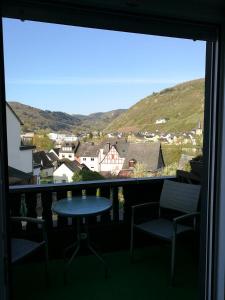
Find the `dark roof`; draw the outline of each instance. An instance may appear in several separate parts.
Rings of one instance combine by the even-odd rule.
[[[53,148],[53,150],[58,156],[59,154],[59,152],[60,148]]]
[[[19,121],[20,125],[24,125],[20,118],[19,118],[15,112],[9,104],[9,103],[6,102],[6,104],[10,110],[14,115],[17,119]]]
[[[26,173],[22,171],[9,166],[8,168],[9,182],[10,184],[14,184],[23,183],[25,180],[25,182],[30,180],[32,177],[33,176],[32,173]]]
[[[60,153],[67,153],[71,152],[72,153],[76,152],[79,145],[80,144],[78,140],[72,143],[71,142],[67,142],[63,143],[60,149],[59,150]],[[70,147],[72,148],[71,151],[65,150],[64,152],[63,147]]]
[[[47,155],[44,151],[41,151],[33,153],[33,160],[36,164],[40,164],[41,165],[41,169],[53,168],[54,167],[52,163],[47,156]]]
[[[125,141],[119,141],[115,144],[114,145],[114,146],[118,152],[120,157],[126,157],[126,156],[128,152],[129,147],[129,143]]]
[[[148,171],[153,171],[158,169],[163,166],[159,166],[160,156],[161,155],[162,155],[160,143],[130,143],[128,149],[126,157],[123,165],[123,169],[129,169],[129,161],[134,159],[135,160],[139,163],[140,163],[146,166]]]
[[[99,153],[100,147],[101,149],[100,145],[97,145],[93,143],[80,143],[76,152],[76,156],[79,157],[97,157]]]
[[[107,155],[107,154],[113,145],[114,146],[118,152],[120,157],[125,157],[127,153],[129,143],[126,140],[122,139],[111,139],[103,142],[99,145],[99,149],[103,149],[103,154]]]
[[[50,152],[46,154],[49,159],[53,162],[58,161],[59,158],[54,154],[56,153]]]
[[[82,170],[83,168],[87,168],[86,165],[82,164],[81,164],[77,161],[76,160],[72,161],[68,159],[66,159],[58,161],[60,162],[60,165],[64,164],[73,172]]]

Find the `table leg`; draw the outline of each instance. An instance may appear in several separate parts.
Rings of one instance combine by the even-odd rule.
[[[108,276],[109,268],[108,266],[100,254],[97,253],[97,252],[90,243],[88,243],[88,247],[91,252],[99,259],[104,266],[105,270],[105,278],[109,277]]]
[[[108,276],[109,269],[108,266],[100,254],[98,253],[97,252],[91,244],[89,239],[88,222],[86,217],[86,223],[84,227],[84,232],[81,233],[80,224],[80,219],[78,216],[77,221],[77,241],[65,249],[64,254],[70,249],[74,247],[76,247],[72,255],[68,261],[69,262],[65,263],[64,272],[64,282],[66,285],[67,281],[67,272],[70,265],[75,258],[79,251],[81,247],[81,240],[87,240],[87,247],[98,259],[104,266],[105,270],[105,278],[109,277]],[[85,236],[85,238],[82,238],[82,236]],[[64,257],[65,259],[65,254]]]
[[[105,278],[107,278],[108,277],[109,269],[108,265],[106,263],[101,255],[97,252],[93,246],[92,244],[91,246],[89,235],[88,225],[88,221],[86,218],[86,226],[85,230],[87,235],[87,246],[90,251],[99,259],[104,266],[105,270]]]

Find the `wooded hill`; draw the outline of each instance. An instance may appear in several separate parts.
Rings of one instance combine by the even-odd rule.
[[[204,99],[204,79],[198,79],[174,86],[174,87],[165,89],[158,93],[154,93],[138,102],[112,122],[105,130],[111,132],[119,131],[126,132],[151,131],[155,132],[157,129],[160,132],[181,132],[188,131],[196,127],[199,119],[203,125]],[[156,120],[160,119],[166,119],[166,123],[162,124],[156,124]]]
[[[85,131],[102,130],[110,123],[122,113],[126,110],[121,109],[105,112],[94,113],[87,116],[83,115],[72,115],[62,112],[43,110],[36,108],[17,102],[9,102],[10,105],[19,117],[24,124],[23,131],[36,131],[42,129],[48,129],[55,132],[72,132]]]
[[[48,129],[57,132],[77,132],[81,131],[85,132],[99,130],[106,132],[124,132],[153,131],[176,133],[188,131],[196,127],[199,119],[203,125],[204,99],[204,79],[198,79],[192,81],[186,82],[153,94],[141,100],[127,110],[119,109],[104,113],[100,112],[91,114],[87,116],[83,115],[72,115],[61,112],[54,112],[47,110],[42,110],[16,102],[8,102],[20,118],[24,124],[23,131],[35,131],[41,129]],[[161,124],[155,124],[158,119],[165,119],[167,123]]]

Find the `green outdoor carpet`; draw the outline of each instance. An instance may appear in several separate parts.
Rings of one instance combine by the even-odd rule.
[[[45,287],[44,265],[41,263],[29,263],[18,265],[13,267],[13,282],[14,300],[81,300],[122,300],[126,299],[133,300],[145,300],[149,299],[153,300],[182,299],[192,300],[197,299],[197,264],[192,253],[185,249],[177,248],[178,255],[177,261],[175,287],[171,287],[169,283],[170,267],[170,248],[166,246],[155,246],[147,248],[135,250],[135,263],[130,264],[128,251],[105,254],[104,257],[110,268],[110,275],[108,279],[104,278],[104,268],[95,256],[79,256],[72,264],[68,275],[69,281],[66,287],[63,282],[63,261],[50,261],[49,267],[49,271],[51,283],[50,287]]]

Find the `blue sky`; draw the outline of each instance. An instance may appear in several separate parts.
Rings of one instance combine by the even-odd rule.
[[[6,97],[8,101],[18,101],[38,108],[65,112],[73,114],[87,114],[100,111],[107,111],[119,108],[128,108],[144,97],[162,89],[185,81],[204,77],[205,67],[205,42],[153,36],[137,34],[59,25],[8,19],[3,20],[6,91]]]

